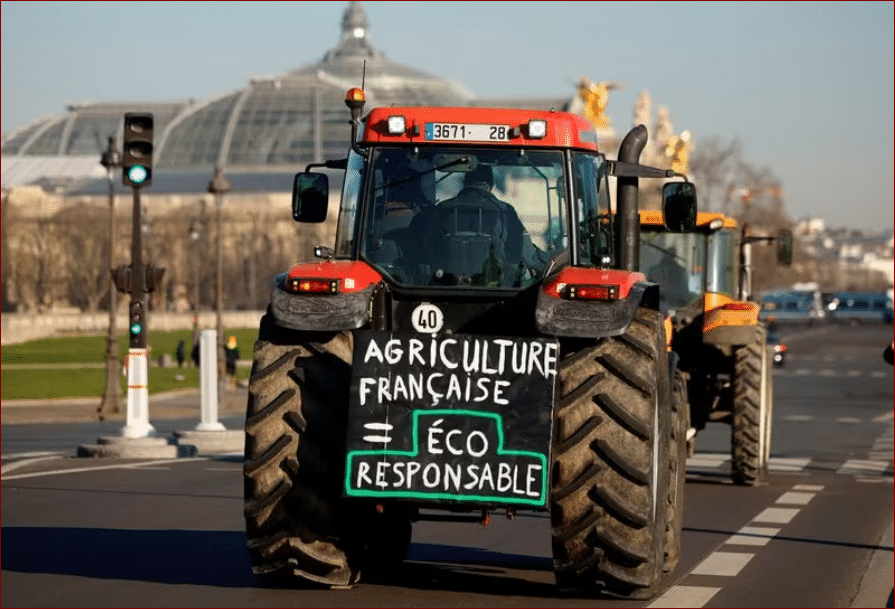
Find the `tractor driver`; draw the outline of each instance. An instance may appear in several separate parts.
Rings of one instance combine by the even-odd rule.
[[[512,287],[521,280],[525,267],[540,268],[541,264],[535,256],[536,248],[513,206],[501,200],[493,194],[493,169],[488,165],[480,164],[464,175],[463,187],[456,196],[421,211],[410,224],[409,232],[420,242],[419,263],[430,267],[436,282],[443,278],[437,274],[441,272],[449,284],[457,279],[481,277],[481,284]],[[494,270],[495,263],[499,271]]]
[[[659,284],[662,301],[667,300],[670,306],[680,306],[688,303],[692,296],[688,288],[688,276],[683,266],[677,262],[678,257],[676,248],[672,247],[664,252],[660,261],[649,269],[647,275],[649,280]]]

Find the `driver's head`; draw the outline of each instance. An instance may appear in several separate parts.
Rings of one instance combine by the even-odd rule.
[[[493,174],[492,169],[489,165],[478,164],[476,168],[469,172],[464,177],[464,188],[477,188],[490,191],[493,186]]]

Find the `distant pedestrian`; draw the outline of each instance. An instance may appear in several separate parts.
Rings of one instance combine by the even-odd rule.
[[[895,361],[895,341],[892,341],[885,349],[883,355],[884,360],[892,366]]]
[[[178,367],[182,368],[185,362],[186,357],[185,350],[185,343],[183,340],[179,340],[176,347],[175,354],[175,358],[177,362]]]
[[[236,370],[237,362],[240,354],[237,345],[237,340],[235,336],[230,336],[225,349],[226,373],[231,382],[235,382]]]
[[[198,326],[198,318],[193,316],[192,321],[193,326],[192,335],[191,359],[193,364],[197,369],[199,367],[200,337],[200,332]]]

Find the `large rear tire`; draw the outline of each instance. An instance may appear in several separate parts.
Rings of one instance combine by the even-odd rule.
[[[344,466],[345,420],[351,371],[353,337],[349,332],[322,333],[300,332],[276,327],[268,313],[261,321],[259,339],[255,346],[245,425],[244,510],[248,548],[255,574],[267,584],[290,584],[309,582],[332,586],[350,586],[358,580],[362,546],[357,517],[349,513],[349,506],[341,497],[341,482]]]
[[[667,516],[664,547],[664,571],[669,574],[677,567],[680,557],[683,522],[686,469],[688,450],[686,437],[690,424],[687,384],[685,373],[675,369],[672,405],[672,421],[668,452],[669,474]]]
[[[668,442],[671,414],[666,344],[662,316],[655,311],[640,308],[625,334],[596,341],[567,341],[563,343],[558,376],[559,398],[555,413],[551,505],[552,539],[555,576],[559,587],[575,589],[588,588],[633,599],[651,598],[657,594],[663,569],[668,476]]]
[[[771,420],[771,370],[764,328],[758,326],[753,341],[735,350],[734,357],[732,438],[732,479],[735,484],[747,486],[757,486],[766,483],[770,456]]]

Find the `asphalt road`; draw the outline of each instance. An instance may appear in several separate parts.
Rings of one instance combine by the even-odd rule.
[[[27,407],[2,405],[2,569],[0,587],[3,607],[370,606],[759,607],[893,607],[893,369],[881,359],[883,347],[892,339],[892,326],[782,328],[790,352],[786,367],[775,370],[775,407],[770,482],[758,488],[735,487],[729,481],[729,427],[713,423],[697,439],[697,454],[688,460],[683,553],[679,568],[667,577],[662,595],[652,601],[626,601],[558,594],[551,570],[549,520],[545,514],[519,514],[513,521],[494,513],[487,528],[478,523],[417,522],[405,569],[387,580],[364,582],[346,590],[260,588],[250,572],[242,521],[242,467],[239,455],[161,460],[74,459],[77,446],[121,429],[121,420],[62,423],[10,423],[7,415]],[[150,401],[150,420],[161,435],[197,424],[197,398],[183,395]],[[220,419],[230,429],[240,429],[239,391]],[[86,413],[96,406],[80,405]]]

